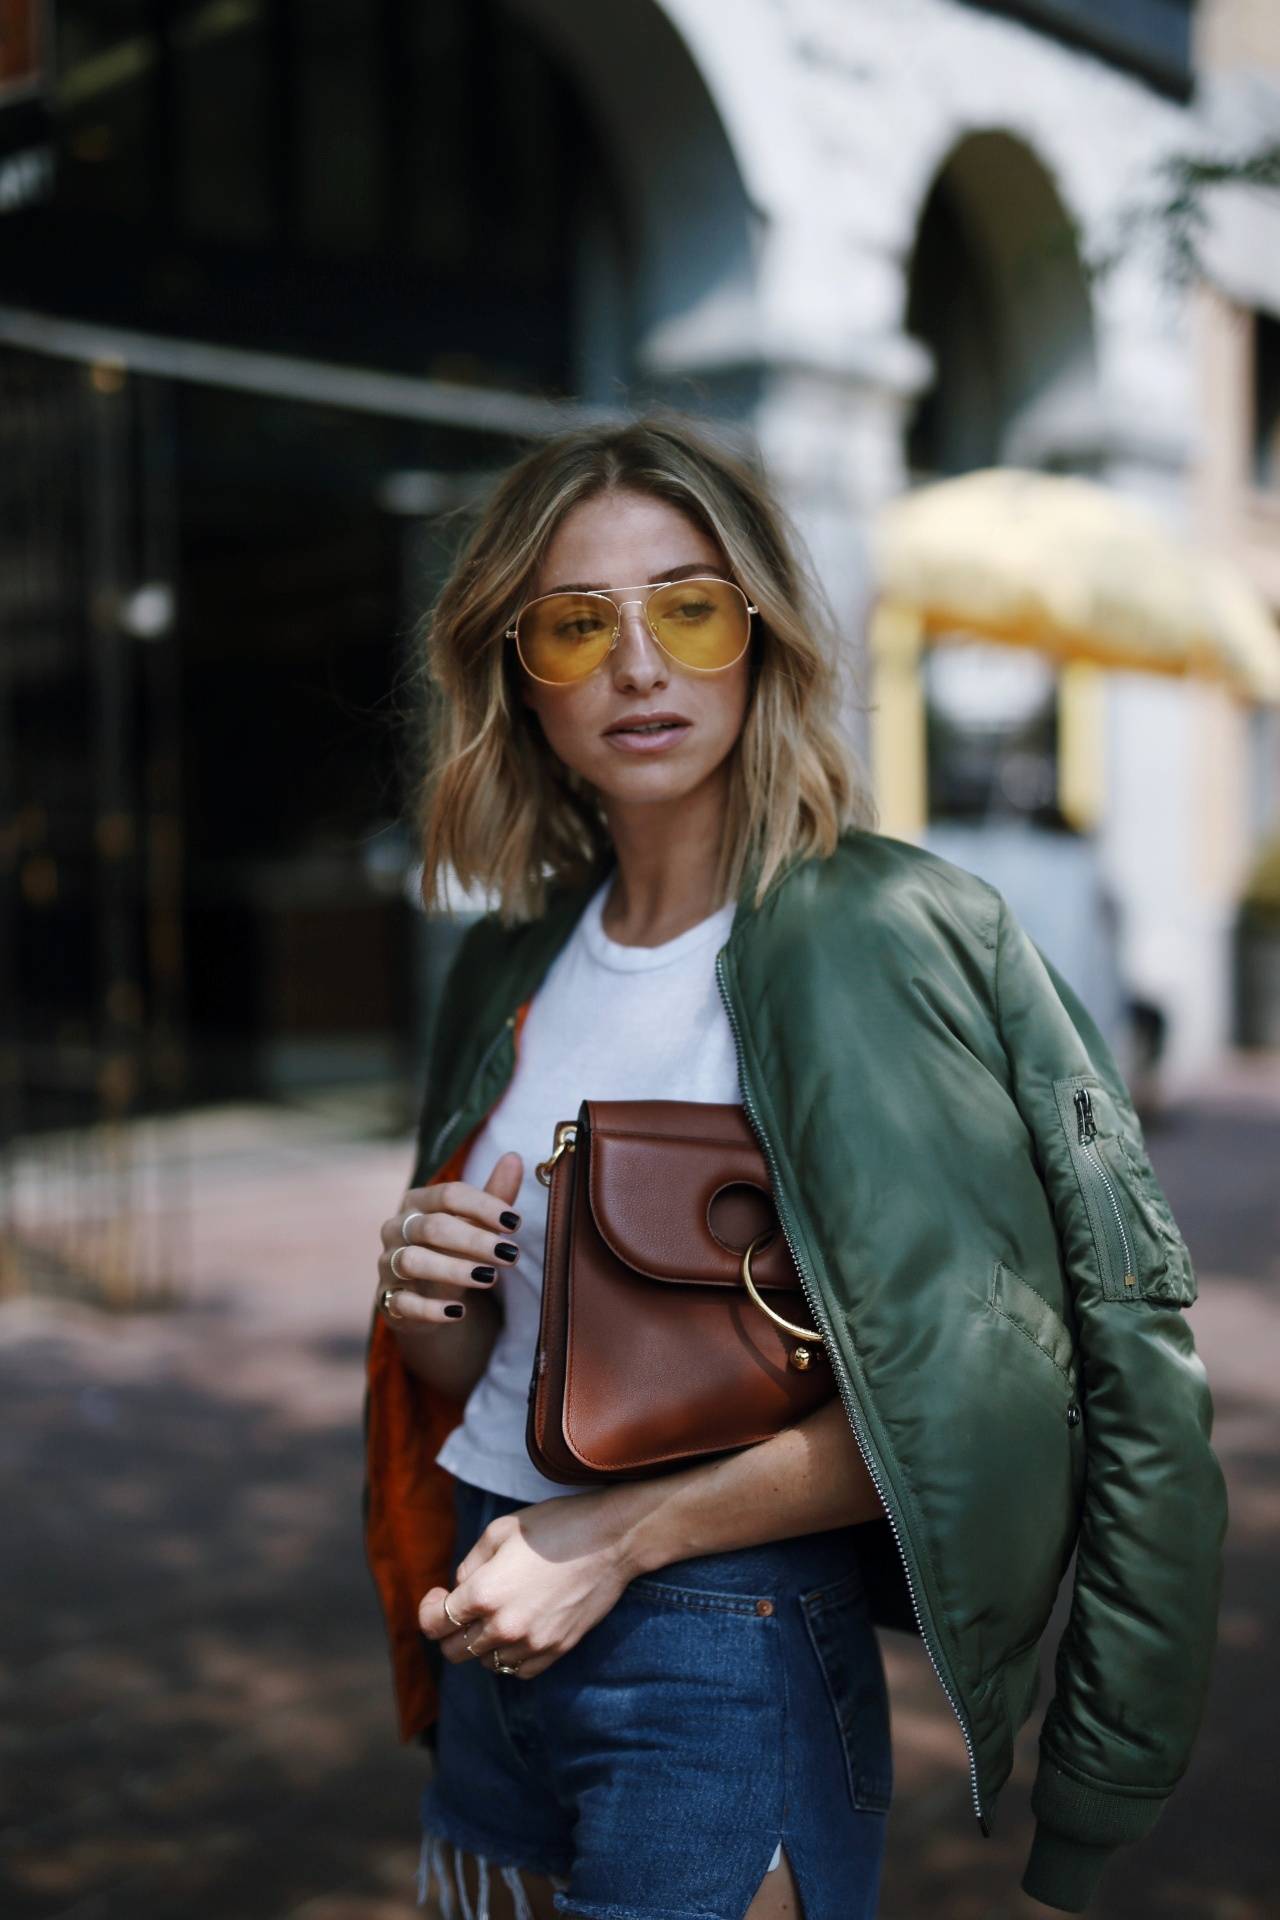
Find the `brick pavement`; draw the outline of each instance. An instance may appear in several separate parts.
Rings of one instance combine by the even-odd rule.
[[[184,1305],[125,1317],[47,1298],[0,1302],[0,1376],[6,1413],[2,1448],[8,1576],[0,1597],[5,1825],[0,1833],[0,1912],[94,1920],[409,1920],[417,1854],[416,1801],[427,1758],[396,1742],[381,1625],[359,1543],[361,1365],[377,1223],[397,1197],[410,1160],[407,1140],[355,1138],[340,1118],[252,1109],[216,1110],[182,1122],[194,1178]],[[1205,1733],[1171,1808],[1148,1841],[1118,1857],[1092,1913],[1105,1920],[1262,1920],[1279,1910],[1280,1862],[1268,1796],[1270,1723],[1277,1676],[1276,1578],[1280,1544],[1276,1409],[1280,1391],[1280,1072],[1237,1061],[1151,1133],[1150,1148],[1201,1269],[1193,1326],[1215,1393],[1214,1441],[1230,1479],[1231,1538],[1222,1627]],[[897,1783],[882,1908],[885,1919],[1010,1920],[1038,1911],[1015,1890],[1030,1831],[1027,1807],[1039,1714],[1023,1732],[992,1840],[983,1842],[970,1811],[963,1742],[921,1649],[892,1634],[883,1637],[893,1699]],[[1042,1657],[1044,1707],[1070,1585],[1065,1584]]]

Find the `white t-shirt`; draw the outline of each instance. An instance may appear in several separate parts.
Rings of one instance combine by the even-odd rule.
[[[485,1371],[468,1397],[462,1422],[447,1436],[436,1458],[450,1472],[472,1484],[531,1502],[580,1490],[546,1478],[532,1463],[525,1444],[529,1388],[539,1325],[548,1190],[537,1181],[534,1166],[551,1153],[556,1122],[576,1119],[582,1099],[658,1099],[738,1103],[741,1098],[734,1041],[715,977],[715,955],[727,938],[735,915],[733,902],[656,948],[622,945],[609,938],[602,926],[602,908],[614,875],[611,868],[543,980],[524,1019],[514,1077],[467,1154],[461,1178],[482,1188],[502,1153],[515,1149],[523,1158],[522,1183],[514,1205],[523,1222],[510,1236],[521,1248],[513,1266],[495,1259],[505,1314]]]

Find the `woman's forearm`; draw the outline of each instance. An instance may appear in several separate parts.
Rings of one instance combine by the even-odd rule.
[[[467,1295],[465,1316],[459,1321],[430,1322],[416,1327],[393,1326],[393,1333],[406,1368],[446,1397],[463,1404],[485,1370],[501,1321],[500,1303],[491,1295],[473,1291]]]
[[[840,1399],[834,1398],[806,1418],[764,1441],[712,1462],[609,1489],[618,1555],[632,1577],[687,1557],[733,1549],[876,1518],[886,1511],[869,1476]]]

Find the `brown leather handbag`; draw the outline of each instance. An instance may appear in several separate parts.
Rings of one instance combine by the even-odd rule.
[[[530,1384],[526,1439],[529,1457],[547,1478],[569,1484],[645,1477],[757,1443],[802,1418],[836,1392],[832,1371],[775,1208],[766,1162],[741,1105],[663,1100],[583,1101],[576,1120],[557,1123],[553,1152],[535,1171],[549,1192],[539,1335]]]

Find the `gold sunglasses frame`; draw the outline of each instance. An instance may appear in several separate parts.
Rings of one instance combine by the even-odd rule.
[[[740,660],[750,644],[751,636],[750,617],[759,613],[759,608],[750,602],[744,590],[735,582],[713,575],[699,575],[683,579],[602,590],[585,590],[565,596],[562,591],[536,596],[521,607],[512,626],[505,629],[505,637],[514,639],[521,668],[531,678],[547,686],[564,687],[580,684],[603,666],[618,643],[621,630],[621,613],[625,605],[639,604],[642,608],[649,631],[655,642],[673,663],[685,671],[700,674],[712,674],[728,670]],[[741,595],[749,617],[743,646],[733,660],[716,667],[697,667],[680,660],[664,645],[647,615],[648,603],[654,593],[673,585],[696,585],[701,580],[729,587]],[[534,673],[527,663],[520,645],[519,625],[526,612],[541,601],[561,597],[604,599],[614,609],[616,617],[610,646],[592,668],[568,681],[552,681]],[[617,602],[614,595],[628,593],[639,596],[629,601]]]

